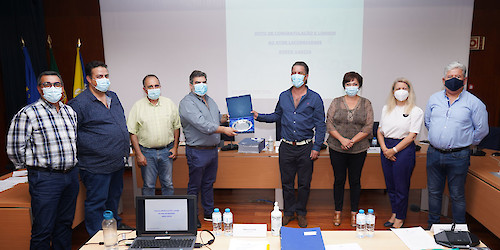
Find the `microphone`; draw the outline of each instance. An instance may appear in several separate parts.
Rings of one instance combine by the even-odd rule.
[[[413,212],[424,212],[429,214],[447,218],[452,220],[452,225],[450,231],[443,231],[434,235],[435,242],[440,245],[452,248],[457,247],[461,248],[465,247],[476,246],[479,244],[479,240],[477,236],[467,231],[455,231],[456,224],[454,219],[439,213],[435,213],[425,209],[422,209],[419,205],[411,204],[409,209]]]

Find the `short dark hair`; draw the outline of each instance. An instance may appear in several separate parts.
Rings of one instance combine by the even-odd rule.
[[[190,74],[189,79],[190,84],[193,84],[193,79],[197,77],[205,77],[207,80],[207,76],[206,73],[203,72],[199,70],[195,70]]]
[[[145,80],[149,77],[155,77],[158,81],[159,82],[160,82],[158,77],[156,75],[152,74],[149,74],[145,76],[142,81],[144,87],[145,85]]]
[[[363,77],[359,74],[356,72],[353,71],[345,73],[344,77],[343,78],[342,85],[345,89],[345,84],[355,79],[357,79],[357,80],[359,84],[359,88],[361,88],[363,84]]]
[[[64,85],[61,75],[57,72],[53,71],[44,71],[41,73],[40,74],[37,79],[37,84],[39,85],[41,84],[41,80],[42,76],[53,75],[58,76],[60,80],[60,82]]]
[[[85,69],[86,75],[90,77],[92,76],[92,69],[99,67],[102,67],[107,68],[107,66],[104,62],[95,60],[86,64]]]
[[[309,72],[309,68],[308,66],[305,62],[301,61],[299,61],[295,62],[292,66],[292,71],[293,69],[293,67],[298,65],[299,66],[303,66],[305,68],[305,72],[307,76]]]

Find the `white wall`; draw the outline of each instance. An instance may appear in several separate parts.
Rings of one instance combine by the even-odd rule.
[[[100,0],[105,56],[111,76],[111,90],[116,91],[124,107],[127,116],[134,102],[143,96],[141,79],[147,74],[154,73],[160,78],[162,85],[162,94],[177,103],[189,92],[188,76],[195,68],[208,73],[209,94],[218,104],[222,113],[227,111],[225,101],[228,91],[225,2],[221,0],[178,0],[172,1],[150,0],[139,1],[129,0]],[[468,65],[470,31],[472,24],[473,0],[364,0],[362,61],[360,73],[365,78],[361,95],[371,100],[375,113],[375,120],[379,120],[381,110],[389,92],[389,88],[395,78],[403,76],[412,81],[417,97],[417,105],[424,109],[429,95],[443,88],[441,80],[444,68],[449,62],[456,60]],[[325,70],[314,61],[306,61],[311,68],[309,87],[314,90],[319,84],[330,84],[333,92],[341,83],[341,79],[314,79],[314,71]],[[254,109],[262,113],[273,112],[279,94],[278,90],[271,99],[259,99],[252,96]],[[256,123],[256,134],[246,136],[268,137],[274,134],[274,124]],[[291,64],[296,60],[291,60],[287,65],[281,65],[270,73],[289,77]],[[257,64],[253,73],[267,72],[268,68]],[[331,99],[323,99],[327,110]],[[252,78],[252,75],[241,75],[242,79]],[[330,96],[331,93],[319,93],[323,96]],[[245,136],[238,135],[237,141]],[[266,56],[261,60],[266,63]]]

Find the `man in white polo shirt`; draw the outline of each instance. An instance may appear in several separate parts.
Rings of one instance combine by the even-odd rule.
[[[160,96],[161,92],[161,86],[158,77],[154,75],[146,75],[143,80],[143,89],[147,96],[137,101],[132,108],[128,116],[127,125],[133,149],[137,158],[137,164],[140,166],[143,179],[142,195],[154,195],[157,176],[160,180],[162,193],[164,195],[173,195],[174,191],[172,179],[172,170],[173,160],[176,158],[179,141],[179,137],[181,124],[177,106],[168,98]]]

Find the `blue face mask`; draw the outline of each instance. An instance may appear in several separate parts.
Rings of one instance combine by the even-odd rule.
[[[445,83],[446,88],[447,88],[451,91],[456,91],[462,87],[464,85],[464,81],[457,78],[452,78],[445,81]]]
[[[49,102],[54,104],[60,101],[62,96],[62,87],[55,87],[53,86],[49,88],[42,88],[43,94],[43,98]]]
[[[291,75],[291,77],[292,83],[294,87],[299,88],[304,84],[304,81],[305,75],[299,74],[295,74]]]
[[[200,96],[204,96],[207,92],[207,84],[205,83],[197,83],[199,84],[194,84],[194,93]]]
[[[101,92],[106,92],[109,88],[110,84],[110,80],[107,78],[102,78],[100,79],[96,79],[96,84],[95,88]]]
[[[152,100],[157,100],[159,97],[161,93],[161,89],[159,88],[157,89],[150,89],[146,92],[148,92],[148,98]]]
[[[357,86],[346,86],[345,89],[346,94],[349,96],[353,96],[357,95],[358,91],[359,91],[359,87]]]

